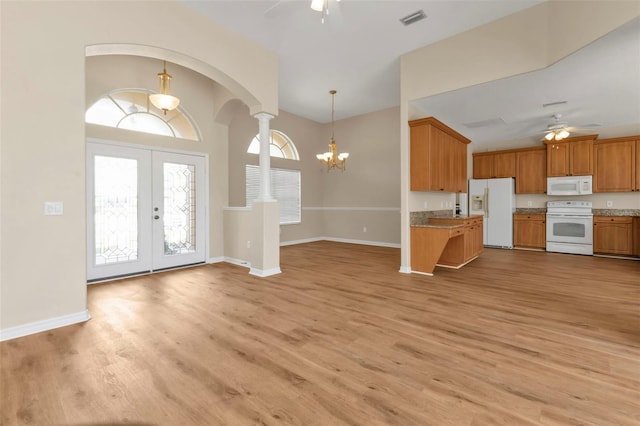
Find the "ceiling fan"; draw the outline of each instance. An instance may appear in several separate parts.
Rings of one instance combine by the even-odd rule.
[[[548,141],[554,140],[558,141],[569,137],[571,133],[579,133],[583,131],[589,131],[589,127],[597,127],[601,125],[597,124],[592,124],[586,127],[588,128],[579,128],[568,126],[568,121],[561,121],[562,115],[558,113],[552,116],[553,122],[547,126],[547,129],[544,133],[544,139]]]

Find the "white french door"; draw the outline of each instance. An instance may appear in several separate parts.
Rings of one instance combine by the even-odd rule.
[[[87,145],[87,177],[88,251],[87,272],[89,281],[93,281],[204,262],[206,254],[206,188],[205,157],[90,142]]]

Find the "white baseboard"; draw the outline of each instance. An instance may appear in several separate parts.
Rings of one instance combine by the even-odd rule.
[[[4,341],[29,335],[45,331],[86,321],[90,319],[91,317],[87,309],[80,312],[47,319],[0,330],[0,341]]]
[[[396,248],[401,248],[400,244],[394,243],[380,242],[364,240],[347,239],[330,237],[316,237],[312,238],[282,242],[281,241],[280,246],[285,246],[292,245],[301,244],[320,241],[328,241],[344,243],[356,244],[374,246]]]
[[[222,261],[236,265],[245,267],[250,268],[250,262],[249,262],[245,260],[237,259],[229,257],[224,257],[224,260]]]
[[[267,277],[281,273],[281,271],[279,267],[275,268],[274,268],[266,270],[262,270],[254,268],[250,268],[250,270],[249,274],[252,275],[260,277]]]
[[[348,239],[328,237],[324,237],[323,239],[328,241],[344,243],[356,244],[374,246],[384,247],[397,248],[401,248],[400,244],[396,243],[378,242],[374,241],[362,240]]]
[[[210,258],[205,262],[209,264],[224,262],[225,261],[225,257],[223,256],[219,256],[217,257]]]
[[[325,240],[325,238],[321,237],[315,237],[311,238],[297,240],[293,240],[280,243],[280,246],[286,246],[293,245],[302,244],[320,241]]]
[[[401,273],[409,274],[413,272],[412,271],[410,267],[405,266],[401,266],[399,270],[400,274]]]

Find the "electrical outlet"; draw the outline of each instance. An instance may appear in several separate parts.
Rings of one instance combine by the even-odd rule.
[[[251,241],[249,240],[247,240],[247,248],[251,248]]]
[[[60,202],[45,202],[44,205],[44,214],[47,215],[63,215],[63,202],[58,201]]]
[[[367,227],[365,226],[363,226],[363,233],[367,233]]]
[[[527,201],[527,207],[532,207],[532,201]]]
[[[608,208],[613,206],[613,202],[608,200],[607,202],[606,200],[606,207],[608,207]]]
[[[444,208],[444,203],[442,200],[440,203],[440,207],[441,209]]]
[[[426,201],[424,201],[423,206],[424,209],[427,209],[428,205],[428,202]]]

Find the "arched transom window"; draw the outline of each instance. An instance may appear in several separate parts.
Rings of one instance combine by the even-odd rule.
[[[142,89],[126,89],[113,91],[104,96],[88,108],[85,115],[85,122],[111,127],[192,140],[200,140],[199,134],[196,127],[184,110],[180,107],[166,113],[156,108],[149,100],[149,94],[154,92]]]
[[[287,159],[299,160],[297,149],[289,137],[285,134],[277,130],[270,130],[270,156]],[[259,133],[252,140],[247,151],[248,153],[259,154],[260,148],[260,144]]]

